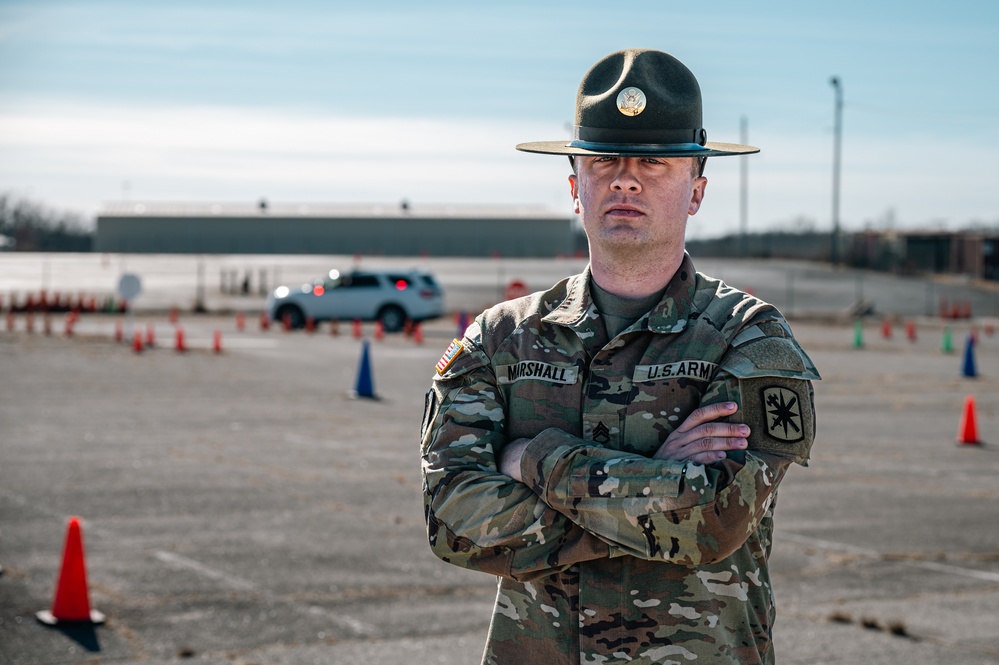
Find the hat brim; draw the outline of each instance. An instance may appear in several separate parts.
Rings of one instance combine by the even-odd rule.
[[[707,142],[702,146],[697,144],[665,145],[591,144],[586,147],[577,144],[580,142],[555,141],[522,143],[516,146],[517,150],[533,153],[578,156],[669,157],[709,157],[754,154],[761,150],[757,147],[738,144]]]

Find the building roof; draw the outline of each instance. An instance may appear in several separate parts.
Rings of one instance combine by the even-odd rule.
[[[414,205],[404,201],[400,204],[272,203],[262,201],[256,204],[246,203],[235,203],[115,201],[104,203],[97,217],[214,217],[227,218],[265,217],[330,218],[403,218],[436,219],[446,218],[567,220],[571,215],[538,206],[482,206],[435,204],[424,204]]]

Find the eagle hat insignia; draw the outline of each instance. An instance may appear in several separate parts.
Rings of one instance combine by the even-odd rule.
[[[805,437],[800,404],[800,398],[797,393],[784,387],[773,386],[762,389],[762,400],[766,415],[766,424],[767,434],[774,439],[787,443],[794,443],[800,441]]]
[[[436,365],[436,370],[439,375],[443,375],[449,367],[461,353],[464,348],[463,344],[457,339],[453,339],[453,341],[445,351],[441,358]]]
[[[617,97],[617,107],[622,114],[629,116],[636,116],[643,112],[646,108],[647,100],[645,93],[640,89],[635,87],[627,87],[621,91]]]

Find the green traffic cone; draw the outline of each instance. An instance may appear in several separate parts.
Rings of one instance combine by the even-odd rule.
[[[941,351],[948,354],[954,351],[952,339],[952,334],[950,326],[945,326],[941,344]]]
[[[854,339],[853,344],[854,348],[863,348],[863,321],[858,319],[855,323],[854,328]]]

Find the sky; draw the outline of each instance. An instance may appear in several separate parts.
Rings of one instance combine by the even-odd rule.
[[[843,94],[841,225],[846,230],[999,227],[999,4],[990,1],[764,2],[683,3],[655,0],[605,3],[527,0],[402,2],[155,0],[53,2],[0,0],[0,192],[93,218],[105,203],[114,201],[328,203],[496,205],[538,206],[571,215],[565,158],[517,152],[517,142],[565,139],[571,132],[576,88],[588,68],[611,51],[633,47],[662,49],[682,60],[700,80],[707,134],[711,141],[741,142],[740,125],[745,120],[749,143],[762,148],[758,156],[709,159],[707,199],[688,227],[688,237],[715,237],[740,229],[740,160],[748,160],[748,230],[832,228],[834,92],[830,77],[840,77]]]

